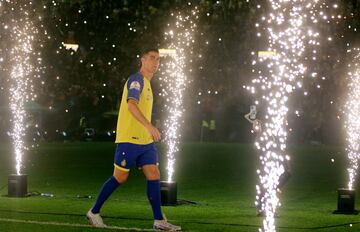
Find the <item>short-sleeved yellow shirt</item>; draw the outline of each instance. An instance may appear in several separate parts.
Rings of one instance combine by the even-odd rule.
[[[151,135],[147,130],[131,113],[128,109],[127,100],[132,99],[138,102],[138,106],[140,110],[147,120],[151,122],[152,111],[153,101],[153,95],[151,86],[150,81],[146,78],[140,73],[135,74],[131,75],[125,84],[122,97],[118,118],[116,135],[116,139],[115,143],[127,143],[138,144],[143,145],[153,143],[153,140]]]

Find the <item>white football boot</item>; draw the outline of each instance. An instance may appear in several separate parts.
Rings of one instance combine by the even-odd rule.
[[[99,228],[104,228],[107,226],[103,223],[102,216],[101,218],[100,214],[92,214],[91,209],[87,212],[86,217],[92,226]]]
[[[179,226],[174,225],[166,221],[168,220],[165,219],[163,220],[156,220],[155,219],[154,224],[153,226],[154,230],[161,231],[181,231],[181,227]]]

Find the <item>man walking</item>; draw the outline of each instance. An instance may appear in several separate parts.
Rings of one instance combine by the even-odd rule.
[[[116,140],[117,146],[115,154],[113,175],[105,182],[94,205],[88,212],[86,216],[91,224],[96,227],[106,227],[100,215],[100,210],[103,204],[118,187],[126,182],[131,168],[136,167],[141,168],[147,180],[147,195],[152,208],[154,219],[154,224],[153,226],[155,230],[174,231],[180,231],[181,227],[170,224],[163,216],[161,209],[160,182],[160,172],[158,168],[158,156],[154,142],[159,141],[161,137],[160,131],[151,124],[151,118],[153,102],[153,96],[150,82],[154,74],[158,70],[160,59],[160,55],[158,49],[150,49],[143,52],[141,56],[141,67],[139,72],[130,76],[124,87],[118,118]]]

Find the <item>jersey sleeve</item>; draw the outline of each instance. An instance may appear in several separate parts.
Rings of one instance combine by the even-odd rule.
[[[127,88],[128,92],[127,101],[131,99],[135,100],[135,101],[139,102],[140,98],[140,95],[142,91],[144,86],[144,82],[143,78],[140,74],[136,74],[131,76],[130,76],[127,82]]]

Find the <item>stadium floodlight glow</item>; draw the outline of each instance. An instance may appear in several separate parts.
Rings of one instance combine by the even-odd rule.
[[[73,50],[75,52],[78,50],[79,46],[78,44],[72,43],[65,43],[63,42],[62,44],[65,48],[67,50]]]
[[[263,227],[258,230],[261,231],[272,232],[276,231],[275,222],[275,217],[277,209],[281,204],[278,196],[280,177],[285,171],[285,164],[290,158],[286,150],[287,137],[288,133],[287,125],[288,101],[291,94],[297,87],[301,87],[300,83],[306,75],[306,66],[304,65],[305,53],[308,47],[316,46],[320,44],[319,39],[319,33],[313,30],[312,25],[317,25],[319,17],[324,12],[320,12],[315,8],[321,3],[317,0],[268,0],[269,5],[269,13],[261,18],[262,24],[259,28],[265,30],[257,35],[267,34],[268,44],[267,50],[258,52],[252,63],[254,65],[263,64],[257,72],[258,76],[252,80],[252,86],[245,87],[254,94],[260,94],[261,98],[256,100],[256,105],[262,100],[265,106],[264,118],[262,124],[262,129],[255,142],[256,147],[260,153],[261,168],[257,170],[260,183],[256,187],[257,192],[256,201],[257,206],[265,213],[265,217],[263,221]],[[311,58],[316,61],[316,56]],[[255,51],[251,54],[256,55]]]
[[[164,124],[165,129],[164,133],[165,135],[164,142],[166,143],[167,169],[167,181],[162,182],[162,192],[163,204],[173,205],[176,204],[176,197],[170,197],[176,195],[177,188],[174,179],[174,174],[176,155],[179,150],[180,137],[181,137],[180,127],[182,123],[182,117],[185,110],[183,105],[184,93],[187,85],[189,81],[187,75],[188,61],[192,54],[192,46],[195,41],[194,39],[194,35],[196,27],[196,22],[198,18],[198,9],[195,5],[191,10],[185,10],[182,12],[171,13],[171,20],[164,34],[164,38],[168,48],[159,50],[161,56],[165,57],[160,68],[161,72],[161,76],[159,79],[162,87],[160,95],[166,99],[165,103],[165,107],[167,115]],[[166,199],[172,199],[172,202],[167,201]]]
[[[174,56],[175,58],[176,54],[176,49],[159,49],[160,56],[162,57],[169,56]]]
[[[342,214],[357,214],[358,212],[355,208],[355,192],[354,185],[359,167],[360,151],[360,47],[347,50],[351,61],[348,65],[348,74],[347,78],[348,82],[347,89],[346,101],[343,113],[345,120],[346,139],[347,145],[346,150],[349,162],[348,173],[348,180],[347,189],[338,189],[338,209],[333,213]]]
[[[8,54],[8,58],[5,63],[8,65],[9,77],[9,103],[12,116],[12,128],[10,133],[13,143],[16,163],[15,168],[17,173],[13,175],[9,175],[8,180],[8,192],[10,197],[23,197],[27,195],[27,176],[22,173],[23,154],[26,149],[24,141],[24,137],[26,133],[26,120],[27,114],[25,108],[25,103],[34,99],[32,78],[36,76],[34,70],[31,60],[34,55],[33,47],[33,43],[37,30],[30,19],[30,13],[32,13],[32,1],[23,1],[1,0],[2,14],[8,16],[12,19],[6,21],[6,30],[2,31],[8,38],[8,45],[5,50]]]
[[[276,55],[276,51],[258,51],[258,57],[261,58],[270,58]]]

